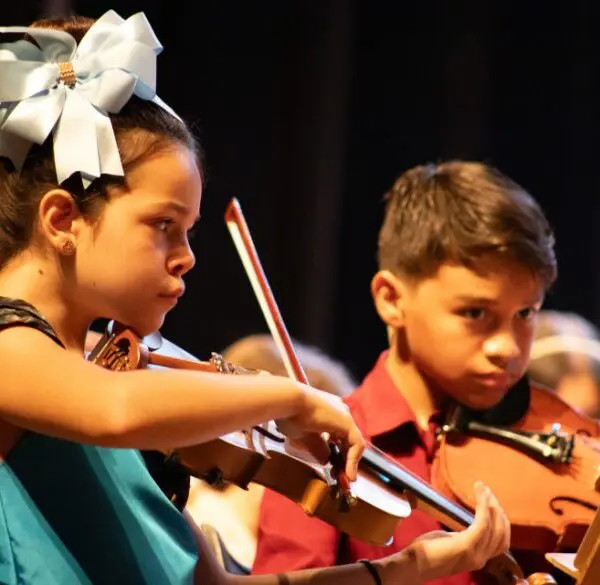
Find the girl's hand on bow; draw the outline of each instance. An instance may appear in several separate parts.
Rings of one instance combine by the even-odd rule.
[[[323,464],[329,460],[330,451],[327,442],[321,433],[328,433],[330,441],[334,442],[339,448],[346,461],[345,471],[350,481],[356,480],[358,471],[358,463],[364,450],[366,443],[346,405],[339,397],[303,385],[302,403],[298,414],[290,418],[277,421],[278,428],[289,438],[306,449]]]

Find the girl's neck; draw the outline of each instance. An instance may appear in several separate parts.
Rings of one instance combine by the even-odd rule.
[[[48,320],[67,349],[82,353],[85,341],[85,335],[92,320],[82,318],[78,315],[73,303],[67,294],[62,280],[55,267],[44,261],[36,259],[27,253],[23,253],[17,260],[10,262],[0,272],[0,296],[23,300],[31,304]]]

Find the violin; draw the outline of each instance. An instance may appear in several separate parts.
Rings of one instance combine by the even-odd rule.
[[[511,522],[512,546],[519,549],[541,551],[573,550],[578,547],[600,503],[600,422],[577,411],[549,389],[530,385],[526,378],[513,387],[498,406],[484,412],[477,412],[464,407],[454,407],[441,429],[440,442],[432,472],[432,484],[440,491],[469,509],[473,508],[474,502],[469,490],[475,477],[487,484],[498,498]],[[525,497],[515,484],[522,484],[533,497]]]

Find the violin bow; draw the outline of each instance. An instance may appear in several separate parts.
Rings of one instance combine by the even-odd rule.
[[[290,337],[269,284],[240,205],[236,198],[232,198],[225,211],[225,221],[263,314],[280,354],[289,377],[304,384],[309,385],[307,376],[296,354]],[[343,469],[338,447],[334,444],[328,441],[333,464],[336,468],[336,477],[342,497],[347,503],[352,501],[349,479]]]

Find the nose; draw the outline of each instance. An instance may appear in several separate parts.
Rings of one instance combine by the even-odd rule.
[[[488,338],[484,344],[484,353],[491,362],[504,369],[507,369],[511,363],[519,358],[521,354],[521,350],[517,342],[514,331],[509,330],[499,332]]]
[[[188,242],[186,244],[171,256],[168,261],[168,273],[174,276],[181,277],[193,268],[196,262],[195,256]]]

